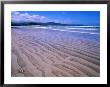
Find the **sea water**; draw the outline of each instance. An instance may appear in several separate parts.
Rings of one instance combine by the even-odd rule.
[[[68,32],[68,35],[72,37],[73,36],[74,36],[85,39],[92,40],[98,42],[100,42],[100,26],[46,26],[35,25],[31,26],[12,26],[12,28],[17,29],[17,32],[21,32],[21,30],[26,32],[23,33],[26,33],[27,32],[31,34],[31,32],[37,32],[37,29],[41,29],[52,30],[54,32],[56,33],[52,33],[58,35],[56,34],[57,32],[58,31],[59,31],[63,33],[65,32]],[[52,36],[51,32],[49,35],[48,33],[48,36]],[[67,37],[67,33],[66,34]]]

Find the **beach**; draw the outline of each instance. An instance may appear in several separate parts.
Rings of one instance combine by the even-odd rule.
[[[75,35],[75,32],[59,31],[58,30],[44,29],[36,28],[38,29],[30,28],[12,28],[11,31],[11,76],[14,77],[99,77],[100,75],[100,42],[96,40],[96,41],[91,39],[79,37],[78,35]]]

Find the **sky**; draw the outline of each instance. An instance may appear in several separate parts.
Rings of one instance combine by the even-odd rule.
[[[98,11],[12,11],[11,14],[11,21],[14,22],[44,22],[42,23],[49,22],[63,23],[70,24],[76,24],[91,25],[100,25],[100,12]]]

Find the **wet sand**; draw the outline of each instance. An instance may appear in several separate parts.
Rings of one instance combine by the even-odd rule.
[[[99,43],[96,42],[91,40],[83,39],[73,35],[72,33],[68,32],[55,31],[51,30],[39,29],[32,29],[34,30],[28,29],[30,30],[22,29],[12,29],[11,32],[11,48],[12,46],[11,53],[11,75],[14,77],[96,77],[100,76],[100,50]]]

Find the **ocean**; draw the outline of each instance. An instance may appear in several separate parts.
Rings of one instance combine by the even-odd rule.
[[[27,31],[29,33],[34,32],[38,29],[54,30],[53,31],[55,32],[55,31],[68,32],[68,35],[72,36],[70,37],[75,36],[81,38],[95,41],[99,43],[100,43],[100,26],[46,26],[35,25],[31,26],[13,26],[11,27],[18,30],[18,31],[22,29],[24,31]],[[55,34],[53,33],[51,34],[47,35],[50,36],[53,34]],[[55,33],[56,35],[57,32]],[[23,32],[25,33],[27,32]],[[67,37],[67,34],[66,35]]]

